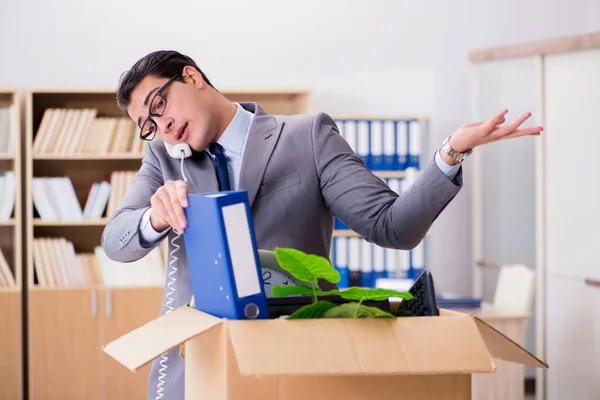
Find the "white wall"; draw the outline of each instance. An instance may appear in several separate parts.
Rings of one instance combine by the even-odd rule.
[[[0,85],[22,89],[44,86],[114,86],[121,72],[146,53],[159,48],[172,48],[193,56],[218,87],[276,85],[300,85],[314,89],[314,108],[332,113],[427,113],[432,117],[430,151],[461,124],[471,120],[471,72],[466,58],[471,49],[600,30],[600,3],[594,0],[530,0],[526,1],[434,0],[428,1],[390,0],[369,2],[354,0],[308,0],[297,2],[267,0],[245,1],[180,1],[135,0],[76,1],[72,0],[38,1],[26,0],[16,1],[0,0]],[[470,164],[466,162],[466,187],[437,221],[430,247],[430,266],[441,290],[469,293],[471,289],[471,269]]]

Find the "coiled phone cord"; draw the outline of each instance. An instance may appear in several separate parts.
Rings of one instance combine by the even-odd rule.
[[[175,230],[175,235],[171,240],[171,244],[173,248],[169,253],[170,257],[167,290],[165,307],[167,308],[165,315],[174,310],[176,308],[171,305],[174,301],[173,295],[176,290],[174,286],[176,282],[175,274],[177,273],[177,267],[175,266],[178,259],[176,254],[180,248],[180,245],[176,242],[182,234]],[[160,367],[158,371],[159,375],[157,387],[157,395],[156,400],[161,400],[164,396],[168,365],[167,366],[168,358],[165,352],[162,356],[159,363]],[[187,179],[185,175],[183,166],[184,160],[184,152],[182,149],[182,154],[180,168],[183,179],[187,184]]]

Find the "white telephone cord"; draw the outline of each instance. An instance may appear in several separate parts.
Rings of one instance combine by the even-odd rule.
[[[174,310],[175,307],[171,305],[174,301],[173,295],[176,290],[174,286],[176,279],[174,275],[177,271],[177,269],[175,265],[178,258],[176,254],[180,247],[181,246],[175,242],[180,238],[181,234],[175,230],[176,234],[171,241],[173,248],[169,253],[170,257],[168,278],[169,282],[167,285],[168,290],[166,296],[167,300],[165,306],[167,309],[165,315]],[[156,400],[163,399],[164,395],[167,373],[166,372],[168,368],[167,364],[168,358],[165,352],[161,357],[159,364],[160,364],[159,375],[157,387],[157,395]],[[182,149],[181,166],[181,173],[185,182],[187,183],[187,179],[184,173],[183,162],[184,164],[184,152]]]

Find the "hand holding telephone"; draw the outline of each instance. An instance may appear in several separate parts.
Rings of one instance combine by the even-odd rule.
[[[155,230],[160,231],[172,227],[182,234],[186,226],[186,218],[183,210],[187,205],[187,196],[188,188],[186,183],[187,181],[183,168],[183,160],[191,156],[192,152],[190,146],[185,143],[181,143],[173,145],[163,142],[168,153],[172,158],[181,159],[181,172],[184,180],[169,181],[165,182],[156,192],[151,198],[151,205],[152,209],[150,219]]]

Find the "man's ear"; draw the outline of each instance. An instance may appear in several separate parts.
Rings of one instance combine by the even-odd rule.
[[[190,84],[194,86],[199,89],[204,88],[205,83],[199,71],[198,71],[193,67],[188,65],[183,68],[182,74],[186,83]]]

